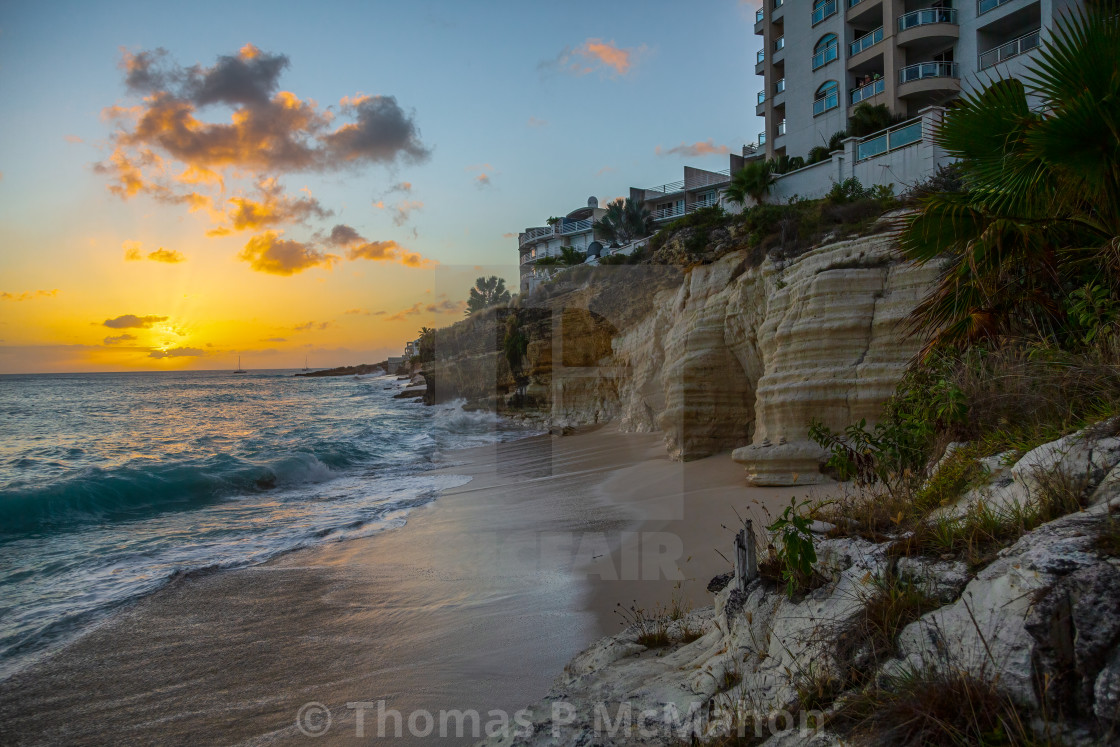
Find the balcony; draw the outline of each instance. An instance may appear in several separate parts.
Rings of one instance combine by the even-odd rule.
[[[775,95],[780,94],[785,92],[786,88],[786,81],[784,77],[775,82]]]
[[[817,116],[833,109],[839,108],[839,94],[834,86],[831,91],[824,96],[814,101],[813,106],[813,115]]]
[[[782,119],[778,124],[776,128],[776,132],[775,136],[776,138],[784,136],[786,133],[786,120]]]
[[[759,147],[765,145],[767,141],[765,132],[759,132],[757,138]]]
[[[851,91],[850,95],[851,105],[854,106],[875,96],[885,91],[885,79],[881,78],[871,83]]]
[[[654,221],[659,221],[671,219],[682,216],[686,213],[685,206],[683,201],[679,201],[672,206],[667,208],[657,209],[651,211],[651,216]]]
[[[817,25],[826,19],[837,13],[837,0],[829,0],[819,5],[812,11],[811,22],[813,26]]]
[[[857,39],[849,45],[849,57],[853,57],[863,51],[883,41],[884,28],[881,25],[879,28]]]
[[[915,81],[932,78],[959,78],[959,64],[952,62],[924,62],[904,67],[899,71],[900,83],[904,84]]]
[[[900,86],[898,94],[901,97],[924,98],[933,103],[947,94],[960,92],[959,64],[952,62],[925,62],[908,66],[899,70],[899,78]]]
[[[1011,0],[978,0],[978,15],[982,15],[995,9]]]
[[[1031,32],[1009,42],[979,55],[979,69],[983,70],[1034,49],[1040,45],[1040,29]]]
[[[888,152],[920,142],[923,136],[922,119],[919,117],[895,126],[879,133],[875,133],[864,138],[857,144],[856,153],[857,161],[865,160]]]
[[[898,20],[898,33],[896,41],[899,46],[905,46],[920,40],[955,39],[959,36],[959,32],[957,10],[949,8],[931,8],[916,11],[900,16]]]
[[[757,94],[757,104],[762,105],[765,101],[766,97],[765,90],[760,90]]]
[[[813,55],[812,60],[812,68],[814,71],[822,67],[832,61],[835,61],[838,57],[838,44],[833,44],[828,47]]]

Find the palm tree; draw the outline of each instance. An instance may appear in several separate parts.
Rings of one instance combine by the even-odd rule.
[[[635,201],[629,198],[618,198],[608,204],[605,214],[595,222],[594,226],[599,235],[606,240],[624,246],[636,239],[650,235],[654,231],[651,213],[642,201]]]
[[[849,122],[849,131],[851,136],[863,137],[879,131],[888,127],[894,122],[895,118],[884,104],[872,106],[866,103],[860,103],[853,110]]]
[[[730,184],[725,193],[725,198],[729,201],[744,205],[749,197],[756,204],[761,204],[770,190],[771,185],[775,182],[774,163],[768,160],[758,159],[749,162],[732,176]]]
[[[1069,17],[1056,28],[1024,78],[1026,86],[1015,80],[998,80],[979,93],[964,96],[946,116],[934,139],[951,156],[958,157],[966,192],[934,194],[922,200],[919,211],[906,222],[900,238],[903,252],[916,262],[944,261],[939,284],[914,312],[911,324],[928,338],[926,353],[936,348],[962,348],[981,340],[1018,335],[1040,336],[1058,344],[1070,344],[1065,310],[1071,305],[1070,289],[1099,284],[1113,300],[1120,297],[1120,81],[1115,74],[1120,38],[1120,17],[1099,10]],[[1027,89],[1042,106],[1031,108]]]
[[[475,286],[470,289],[466,312],[468,316],[482,310],[498,304],[507,303],[511,300],[511,294],[506,288],[504,279],[492,275],[488,277],[480,277],[476,279]]]

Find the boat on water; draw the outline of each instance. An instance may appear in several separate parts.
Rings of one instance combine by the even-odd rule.
[[[232,373],[237,374],[244,374],[248,372],[246,370],[242,369],[241,364],[241,359],[239,355],[237,369]]]
[[[310,370],[307,364],[307,358],[305,355],[305,364],[302,370],[303,372],[307,372],[310,371]]]

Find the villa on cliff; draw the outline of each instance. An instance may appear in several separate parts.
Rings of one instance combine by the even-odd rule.
[[[548,257],[561,257],[561,247],[570,247],[585,253],[597,237],[594,223],[607,211],[599,206],[597,198],[590,197],[586,206],[572,211],[560,218],[550,218],[546,226],[527,228],[518,235],[520,278],[519,286],[522,292],[531,292],[539,282],[548,278],[555,266],[537,266],[538,260]]]

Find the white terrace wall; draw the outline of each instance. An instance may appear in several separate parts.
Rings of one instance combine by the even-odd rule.
[[[858,145],[875,139],[878,134],[864,138],[849,138],[844,141],[842,150],[834,151],[831,159],[779,176],[772,187],[768,199],[770,203],[786,203],[795,196],[803,198],[818,198],[824,196],[836,182],[855,176],[864,186],[894,184],[895,195],[929,177],[939,165],[948,162],[946,155],[933,141],[933,133],[940,122],[944,110],[938,107],[931,107],[921,112],[921,139],[913,144],[897,148],[863,160],[858,159]]]

